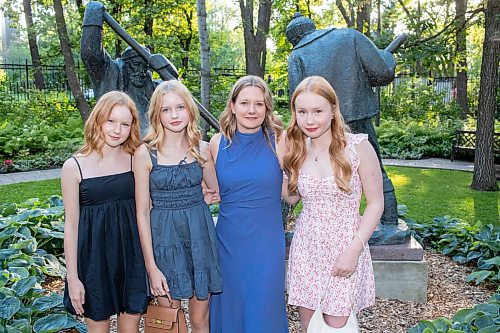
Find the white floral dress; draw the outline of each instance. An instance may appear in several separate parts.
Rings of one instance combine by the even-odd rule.
[[[288,282],[289,304],[304,307],[313,310],[317,308],[322,294],[327,294],[322,304],[323,313],[334,316],[348,316],[352,309],[356,313],[367,307],[372,306],[375,302],[375,289],[373,269],[369,249],[365,249],[360,255],[356,273],[351,278],[333,277],[329,278],[334,262],[340,255],[352,242],[354,234],[358,229],[361,218],[359,211],[362,189],[361,181],[358,173],[359,161],[355,145],[368,138],[366,134],[352,134],[346,133],[346,137],[352,171],[352,177],[350,181],[352,192],[348,194],[338,188],[333,176],[323,179],[319,179],[300,171],[298,182],[298,189],[302,199],[303,208],[297,221],[289,255]]]

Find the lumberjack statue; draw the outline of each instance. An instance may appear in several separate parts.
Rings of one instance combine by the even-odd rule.
[[[96,1],[90,1],[86,8],[83,22],[81,44],[81,58],[90,77],[96,100],[105,93],[112,90],[124,91],[133,99],[137,106],[141,125],[141,136],[145,136],[147,129],[147,112],[149,100],[158,82],[153,79],[148,67],[159,73],[160,77],[164,80],[178,79],[179,75],[175,66],[161,54],[151,54],[148,49],[136,42],[105,10],[104,5]],[[122,54],[120,58],[113,60],[103,47],[103,27],[104,21],[123,39],[130,45]],[[212,126],[218,130],[219,128],[217,120],[197,102],[202,117]]]
[[[379,111],[377,99],[371,87],[386,85],[393,81],[396,62],[393,54],[396,50],[406,39],[406,35],[402,35],[397,38],[384,50],[380,50],[364,35],[353,29],[329,29],[317,30],[313,21],[296,13],[287,27],[286,32],[287,39],[294,46],[288,61],[288,73],[290,96],[301,81],[308,76],[316,75],[324,77],[332,86],[335,90],[339,99],[341,113],[345,121],[354,133],[366,133],[378,156],[383,177],[383,182],[385,206],[379,227],[372,237],[370,243],[381,244],[398,244],[406,242],[409,237],[407,228],[402,221],[398,220],[397,204],[393,185],[383,167],[379,151],[379,147],[372,119]]]

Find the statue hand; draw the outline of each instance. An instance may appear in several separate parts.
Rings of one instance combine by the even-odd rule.
[[[105,8],[103,4],[97,1],[92,1],[87,4],[85,11],[83,22],[83,26],[97,26],[102,27],[104,22],[104,16]]]

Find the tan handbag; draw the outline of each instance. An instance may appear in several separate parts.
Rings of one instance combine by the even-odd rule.
[[[157,303],[157,298],[154,298],[152,302],[148,306],[147,312],[144,316],[144,333],[188,333],[186,321],[183,310],[178,307],[174,307],[170,298],[168,298],[169,302],[169,306],[163,306]]]

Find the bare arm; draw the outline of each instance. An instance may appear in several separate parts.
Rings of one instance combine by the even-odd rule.
[[[168,291],[168,286],[165,277],[158,268],[155,262],[152,244],[152,240],[150,220],[150,214],[151,206],[149,188],[149,177],[152,167],[151,161],[147,147],[143,143],[136,151],[134,155],[133,164],[135,183],[135,196],[137,220],[139,235],[146,268],[150,281],[151,292],[156,296],[165,295]]]
[[[378,159],[374,150],[370,143],[366,139],[356,146],[356,150],[360,159],[360,164],[358,168],[358,173],[360,177],[367,204],[366,208],[361,219],[358,230],[353,238],[349,247],[341,254],[336,262],[332,271],[332,275],[337,276],[347,277],[351,276],[356,269],[359,257],[365,248],[371,236],[379,223],[384,207],[384,199],[383,192],[382,177]]]
[[[73,159],[69,159],[63,165],[61,173],[61,187],[65,213],[64,242],[64,249],[67,272],[67,278],[70,297],[73,307],[77,314],[83,314],[84,292],[84,288],[78,276],[77,265],[78,260],[77,255],[79,216],[79,189],[80,175],[77,164]]]
[[[201,141],[200,144],[200,151],[204,159],[205,157],[205,162],[203,166],[203,179],[209,189],[219,191],[218,185],[215,168],[215,165],[209,145],[207,142]]]
[[[216,133],[211,139],[209,143],[209,148],[213,161],[214,165],[216,165],[216,163],[218,152],[222,134],[220,133]]]
[[[288,188],[288,178],[285,172],[283,174],[283,178],[281,196],[284,201],[291,205],[295,205],[300,199],[300,195],[296,194],[297,195],[290,195]],[[288,151],[288,147],[286,143],[286,131],[284,131],[276,144],[277,150],[278,160],[283,171],[284,169],[284,165],[283,163],[284,157]]]

